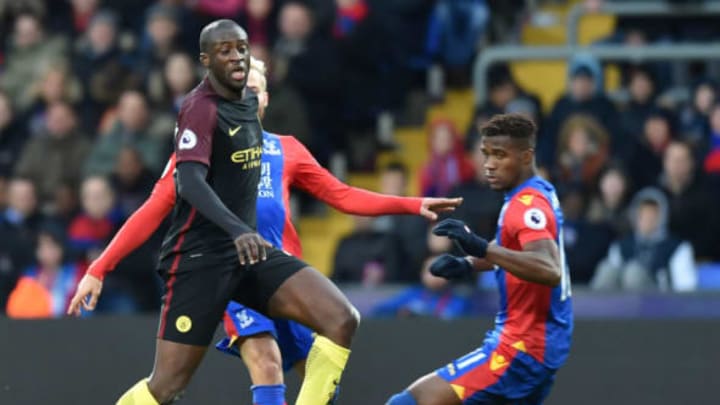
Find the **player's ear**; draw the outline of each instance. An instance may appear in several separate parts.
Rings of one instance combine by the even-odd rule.
[[[209,57],[207,53],[203,52],[201,52],[199,58],[200,63],[206,68],[210,67],[209,66]]]
[[[524,164],[532,164],[534,157],[535,153],[535,149],[531,147],[526,149],[522,152],[522,160]]]

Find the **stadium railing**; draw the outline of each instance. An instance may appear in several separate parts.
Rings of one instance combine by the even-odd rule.
[[[667,44],[649,45],[642,47],[635,47],[623,45],[599,45],[579,48],[571,46],[551,46],[543,47],[521,46],[495,46],[486,48],[481,51],[475,61],[473,69],[473,83],[476,105],[481,105],[485,102],[487,93],[487,72],[494,63],[527,60],[558,60],[569,59],[578,52],[590,53],[601,61],[633,61],[637,62],[667,60],[720,59],[720,43],[687,43],[685,44]]]
[[[610,14],[617,16],[651,16],[682,17],[696,15],[715,15],[720,14],[720,2],[713,1],[679,3],[657,2],[617,2],[605,1],[596,12]],[[568,46],[578,46],[579,26],[581,20],[583,16],[596,11],[591,11],[581,2],[574,6],[568,14],[566,26],[567,40]]]

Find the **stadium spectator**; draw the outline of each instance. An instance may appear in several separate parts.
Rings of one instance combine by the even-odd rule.
[[[472,307],[469,290],[466,286],[457,286],[445,279],[432,275],[429,270],[430,265],[437,256],[431,256],[423,262],[420,277],[421,283],[407,288],[396,295],[379,304],[371,310],[371,316],[376,317],[434,317],[442,319],[451,319],[469,315]]]
[[[58,318],[63,316],[76,288],[78,283],[84,272],[83,267],[69,260],[65,247],[65,234],[62,228],[46,226],[39,231],[35,256],[36,264],[25,270],[13,290],[8,299],[6,311],[8,316],[12,318]]]
[[[188,54],[176,52],[172,54],[166,59],[162,78],[154,77],[148,82],[147,88],[147,92],[155,105],[161,109],[173,113],[173,115],[178,113],[185,96],[199,81],[195,63]]]
[[[682,292],[695,290],[697,283],[697,278],[692,245],[688,242],[678,238],[668,232],[667,226],[668,214],[668,202],[660,190],[653,188],[642,189],[634,198],[631,207],[631,216],[633,220],[633,232],[626,237],[613,242],[608,251],[607,256],[598,266],[591,282],[591,288],[599,290],[653,290]]]
[[[133,69],[145,84],[153,80],[161,80],[166,60],[172,53],[185,50],[179,40],[180,27],[178,25],[178,15],[175,8],[161,4],[157,4],[150,7],[146,13],[146,21],[145,30],[138,46],[137,54],[134,58]]]
[[[59,224],[65,229],[68,229],[72,221],[80,212],[80,204],[77,189],[78,183],[73,183],[63,182],[57,186],[54,192],[52,201],[46,205],[46,210],[53,220]]]
[[[247,0],[196,0],[188,4],[193,5],[195,11],[199,12],[208,17],[212,17],[212,19],[221,18],[235,19],[239,16]]]
[[[538,151],[541,155],[539,159],[541,164],[546,165],[552,162],[560,130],[567,119],[573,114],[582,113],[592,116],[599,123],[603,126],[610,135],[614,151],[623,151],[627,144],[622,138],[616,108],[605,95],[604,88],[603,72],[600,64],[596,58],[586,53],[577,53],[569,63],[568,72],[568,93],[560,98],[556,103],[547,119],[543,135],[539,137]]]
[[[268,51],[271,49],[277,35],[277,26],[275,23],[277,16],[276,4],[275,0],[246,0],[244,12],[239,19],[240,25],[244,27],[248,33],[251,48],[262,48]]]
[[[32,245],[41,226],[47,221],[47,217],[40,211],[36,185],[28,179],[19,177],[11,178],[8,188],[7,201],[7,206],[0,217],[0,222],[16,231],[18,236],[23,239],[28,243]]]
[[[403,215],[392,215],[376,218],[373,223],[373,229],[390,235],[399,242],[399,260],[396,281],[417,281],[417,270],[421,265],[427,254],[426,245],[427,221],[419,216]],[[380,193],[396,196],[407,196],[408,179],[409,175],[407,166],[400,162],[391,162],[383,168],[380,174]]]
[[[648,116],[652,113],[655,108],[655,101],[657,94],[657,89],[655,80],[650,69],[644,66],[634,66],[629,72],[628,82],[627,87],[629,99],[621,108],[620,115],[622,130],[622,136],[628,139],[638,140],[642,138],[644,124]],[[628,151],[618,151],[614,154],[626,157]]]
[[[483,166],[485,160],[480,139],[476,139],[472,146],[471,157],[474,170],[474,177],[456,186],[449,192],[448,197],[463,197],[463,204],[459,206],[453,214],[453,217],[463,221],[477,234],[492,238],[495,234],[497,224],[498,214],[503,203],[503,195],[490,189],[485,178],[485,170]]]
[[[631,193],[633,187],[627,174],[621,166],[612,164],[603,170],[599,177],[597,190],[590,198],[587,211],[587,218],[590,223],[606,226],[611,229],[614,237],[619,237],[626,234],[629,230],[629,225],[626,210]]]
[[[393,237],[386,233],[373,230],[372,225],[373,219],[369,217],[353,216],[354,228],[350,234],[343,237],[339,242],[335,252],[332,279],[337,282],[352,282],[361,283],[365,286],[372,287],[388,282],[398,281],[395,273],[399,268],[399,245]]]
[[[644,124],[643,137],[635,143],[631,157],[628,161],[628,172],[631,174],[635,190],[648,186],[656,184],[658,176],[662,169],[662,158],[666,148],[675,137],[673,119],[669,112],[664,110],[654,109],[648,116]]]
[[[597,265],[604,257],[611,242],[618,236],[607,223],[593,223],[587,219],[586,214],[587,203],[586,190],[576,186],[565,190],[561,197],[561,205],[563,209],[564,219],[562,232],[567,262],[574,284],[587,284],[591,278]]]
[[[58,102],[64,102],[73,104],[79,101],[81,89],[79,82],[73,77],[69,73],[68,69],[63,65],[56,65],[49,68],[44,74],[42,79],[38,82],[33,84],[35,96],[33,104],[28,113],[28,125],[30,134],[34,137],[43,134],[47,129],[48,107],[52,104]]]
[[[468,69],[478,50],[482,37],[487,29],[489,20],[489,10],[485,0],[443,0],[438,1],[432,14],[428,34],[428,47],[430,54],[446,66],[451,77],[456,77],[452,82],[466,83],[470,75]]]
[[[68,228],[69,244],[75,254],[79,254],[88,263],[96,257],[104,246],[110,239],[119,224],[121,218],[116,208],[115,195],[108,180],[101,176],[92,176],[87,178],[82,182],[80,195],[82,211],[75,217]]]
[[[33,252],[32,241],[14,224],[6,221],[4,217],[0,219],[0,314],[4,313],[8,296],[13,289],[19,276],[24,269],[31,264],[33,257]],[[0,183],[0,188],[4,189],[6,185]],[[4,210],[4,204],[0,204],[0,208]]]
[[[720,224],[719,216],[713,202],[717,201],[718,195],[705,181],[697,167],[691,147],[688,143],[676,141],[669,144],[664,153],[662,164],[662,172],[657,183],[665,194],[669,202],[669,229],[674,235],[691,243],[698,258],[707,258],[720,259],[720,253],[716,250],[720,240],[717,232],[707,232],[711,229],[717,229]]]
[[[430,147],[430,157],[421,170],[420,177],[420,188],[422,196],[433,197],[447,196],[451,189],[457,185],[472,178],[474,174],[473,166],[465,155],[463,144],[454,123],[447,119],[437,119],[430,124],[428,134],[428,140]]]
[[[558,141],[558,148],[556,156],[555,177],[557,187],[561,194],[564,187],[580,187],[589,191],[594,185],[600,171],[604,166],[609,156],[609,136],[603,127],[591,116],[580,114],[575,114],[566,120],[560,130]]]
[[[704,173],[716,176],[720,175],[720,103],[716,103],[712,109],[709,118],[709,135],[707,143],[704,148]]]
[[[33,87],[28,85],[37,82],[48,68],[64,59],[67,44],[62,36],[46,36],[40,17],[31,13],[22,13],[16,17],[12,37],[13,41],[5,62],[3,73],[0,77],[0,88],[6,92],[19,113],[23,113],[33,104]]]
[[[280,82],[295,89],[302,97],[308,116],[312,135],[308,147],[321,164],[327,163],[330,154],[343,145],[340,117],[340,103],[341,97],[340,88],[335,84],[341,81],[341,73],[339,60],[334,44],[321,32],[317,32],[312,10],[306,4],[296,1],[290,1],[283,5],[279,13],[279,35],[273,50],[273,62],[271,66],[276,83]]]
[[[13,173],[13,169],[28,137],[26,128],[21,120],[16,119],[13,107],[7,93],[0,91],[0,178],[9,178]]]
[[[118,155],[113,172],[110,178],[111,183],[115,192],[118,207],[125,218],[130,216],[147,198],[152,190],[156,177],[143,165],[142,157],[139,152],[131,147],[123,147]]]
[[[684,140],[688,141],[695,147],[701,147],[705,144],[709,130],[709,118],[710,112],[717,98],[717,89],[716,82],[706,79],[697,82],[692,90],[692,96],[691,103],[683,108],[680,115],[680,134]]]
[[[86,162],[85,170],[87,174],[107,175],[112,171],[122,146],[130,146],[135,148],[141,153],[144,163],[155,173],[159,173],[166,157],[167,138],[164,133],[153,133],[152,131],[158,129],[153,126],[153,121],[144,95],[136,91],[127,91],[121,96],[117,110],[117,118],[109,133],[103,135],[97,140],[91,153]]]
[[[91,148],[90,143],[84,135],[78,132],[76,114],[70,105],[62,101],[58,101],[49,106],[47,116],[47,128],[42,135],[34,138],[25,147],[15,169],[16,175],[30,179],[38,186],[38,194],[41,201],[45,202],[53,198],[56,189],[64,182],[75,184],[80,182],[84,160]]]
[[[82,117],[81,121],[84,130],[94,136],[102,115],[106,109],[116,103],[125,88],[132,85],[137,81],[133,76],[129,57],[118,47],[117,16],[109,11],[100,11],[92,19],[85,35],[78,40],[77,50],[72,59],[74,76],[82,79],[83,87],[82,102],[80,106]]]

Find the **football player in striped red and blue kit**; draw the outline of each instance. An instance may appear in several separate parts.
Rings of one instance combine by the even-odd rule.
[[[500,308],[495,320],[495,328],[489,332],[480,348],[419,379],[406,390],[390,399],[387,405],[509,404],[540,405],[550,392],[557,369],[563,365],[569,353],[573,325],[570,282],[562,241],[562,214],[553,185],[536,175],[534,151],[536,129],[532,121],[520,115],[508,114],[494,116],[481,130],[481,147],[486,159],[484,167],[490,188],[507,193],[500,215],[495,240],[491,242],[473,233],[461,220],[445,219],[432,230],[436,235],[445,236],[457,243],[468,256],[442,255],[430,267],[434,275],[450,279],[465,277],[477,271],[494,270],[500,294]]]

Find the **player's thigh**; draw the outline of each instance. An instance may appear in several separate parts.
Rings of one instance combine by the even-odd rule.
[[[160,272],[165,282],[158,332],[158,339],[188,345],[207,346],[210,342],[237,283],[236,276],[236,264],[232,262],[207,260],[195,261],[186,257],[180,257],[165,271]]]
[[[435,372],[437,377],[447,383],[459,403],[478,405],[496,405],[505,404],[503,393],[505,386],[501,383],[501,379],[512,359],[513,355],[512,351],[497,347],[495,341],[486,343],[479,348],[449,363]]]
[[[462,403],[450,384],[441,378],[435,373],[430,373],[420,378],[409,386],[408,390],[416,401],[418,405],[458,405]]]
[[[326,322],[330,320],[346,318],[354,309],[347,299],[337,287],[323,275],[300,260],[277,249],[271,249],[266,260],[251,267],[246,273],[248,282],[241,285],[235,299],[274,318],[281,318],[294,320],[303,324],[318,332],[322,331]]]

